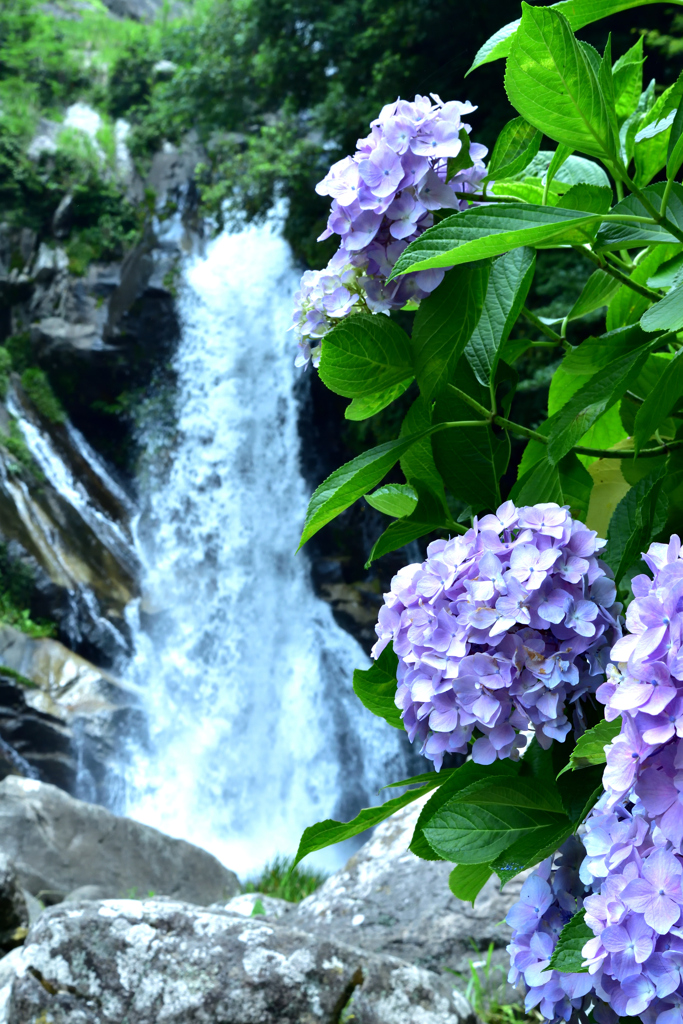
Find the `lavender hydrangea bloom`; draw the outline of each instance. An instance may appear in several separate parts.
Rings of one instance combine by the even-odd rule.
[[[643,573],[632,580],[634,596],[626,615],[627,633],[613,646],[607,681],[597,690],[597,696],[605,705],[605,717],[610,721],[622,715],[622,731],[607,750],[607,765],[604,782],[612,803],[619,803],[629,794],[643,764],[656,750],[683,736],[683,562],[680,539],[674,534],[668,545],[654,543],[643,558],[653,573],[653,579]],[[674,826],[679,851],[683,823]],[[671,811],[666,828],[673,827],[675,812]]]
[[[513,937],[507,948],[511,964],[508,980],[513,986],[523,981],[526,988],[525,1007],[528,1012],[537,1007],[547,1021],[570,1021],[576,1010],[585,1009],[595,1001],[593,994],[594,980],[588,973],[569,974],[547,969],[562,928],[580,908],[586,891],[577,870],[585,851],[577,837],[570,837],[553,860],[548,858],[523,884],[519,901],[509,911],[505,921],[513,928]]]
[[[563,741],[573,725],[582,731],[581,697],[594,692],[604,676],[600,654],[621,636],[615,587],[596,556],[605,544],[580,521],[573,520],[567,508],[550,503],[517,509],[509,500],[493,514],[476,521],[465,535],[430,544],[425,562],[405,567],[395,576],[380,612],[374,658],[391,642],[399,660],[396,700],[410,739],[422,740],[422,751],[440,769],[445,752],[466,752],[476,727],[480,734],[472,746],[472,759],[483,764],[518,754],[525,741],[519,731],[532,729],[545,749],[555,739]]]
[[[399,309],[411,300],[420,301],[438,286],[446,272],[442,269],[416,272],[386,284],[395,263],[407,245],[433,224],[433,212],[440,209],[463,210],[469,203],[454,193],[472,193],[485,175],[483,160],[488,149],[473,142],[469,151],[473,165],[446,181],[448,160],[458,156],[462,148],[460,133],[472,129],[461,117],[477,109],[468,103],[444,102],[433,93],[430,98],[418,94],[413,103],[399,99],[383,108],[366,138],[358,140],[356,153],[335,163],[315,191],[331,197],[331,211],[320,241],[335,234],[341,237],[341,247],[323,271],[305,273],[295,300],[293,324],[299,345],[298,366],[319,359],[321,337],[354,307],[375,313]]]
[[[663,788],[647,774],[662,771],[670,777],[675,769],[676,752],[663,758],[656,754],[638,780],[632,802],[609,807],[609,790],[586,821],[583,839],[587,853],[580,869],[581,881],[594,892],[584,896],[585,920],[595,936],[583,948],[596,996],[609,1004],[618,1016],[638,1016],[647,1024],[663,1024],[680,1019],[680,1008],[683,1004],[683,931],[681,927],[683,860],[658,824],[658,815],[665,812],[669,798],[661,799]]]

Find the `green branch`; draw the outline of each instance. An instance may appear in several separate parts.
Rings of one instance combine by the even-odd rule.
[[[662,297],[661,293],[642,285],[637,284],[627,275],[623,273],[591,250],[581,245],[573,245],[572,248],[576,251],[581,253],[587,258],[596,266],[640,295],[652,301],[659,301]]]

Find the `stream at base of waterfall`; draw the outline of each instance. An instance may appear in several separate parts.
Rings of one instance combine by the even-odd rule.
[[[370,664],[356,641],[335,623],[329,606],[313,594],[306,553],[295,554],[308,498],[300,472],[293,339],[287,331],[299,275],[275,224],[222,235],[207,245],[205,255],[186,257],[178,302],[183,335],[174,361],[178,382],[170,428],[153,402],[142,418],[141,437],[145,451],[139,482],[141,510],[136,529],[138,553],[144,568],[142,609],[132,616],[136,652],[124,675],[140,691],[149,736],[128,751],[124,813],[208,849],[244,878],[278,853],[293,854],[304,827],[327,817],[352,818],[360,807],[381,801],[380,787],[406,772],[406,738],[362,708],[352,691],[352,669]],[[334,870],[350,851],[337,848],[310,861]]]

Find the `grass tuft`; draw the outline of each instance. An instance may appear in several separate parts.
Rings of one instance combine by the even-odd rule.
[[[243,888],[243,892],[250,893],[257,892],[296,903],[313,893],[328,878],[325,873],[304,869],[297,867],[292,870],[293,857],[278,855],[268,864],[264,868],[259,876],[246,882]]]

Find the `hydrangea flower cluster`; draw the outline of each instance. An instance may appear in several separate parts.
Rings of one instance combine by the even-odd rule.
[[[622,731],[606,750],[605,793],[589,816],[582,831],[586,854],[578,874],[584,889],[585,922],[595,935],[582,949],[591,979],[593,1000],[605,1003],[593,1017],[602,1024],[615,1024],[622,1017],[636,1017],[646,1024],[679,1024],[683,1018],[683,714],[683,654],[683,561],[679,537],[674,536],[668,545],[652,544],[644,558],[655,578],[643,574],[632,581],[634,596],[625,620],[629,633],[617,641],[612,650],[607,681],[596,691],[610,721],[622,715]]]
[[[423,752],[440,769],[445,752],[466,752],[476,727],[480,734],[472,746],[472,758],[483,765],[505,757],[517,757],[526,740],[518,731],[533,729],[541,745],[548,749],[553,739],[563,741],[572,727],[567,714],[571,704],[576,730],[583,730],[580,698],[595,691],[603,677],[610,648],[621,635],[615,586],[596,556],[606,542],[554,502],[519,508],[508,500],[493,513],[477,520],[465,535],[430,543],[425,563],[406,566],[395,576],[380,612],[374,658],[391,642],[399,660],[396,700],[410,740],[421,739]]]
[[[506,921],[513,930],[513,937],[507,948],[511,964],[508,981],[516,986],[522,979],[526,985],[525,1008],[527,1012],[537,1007],[548,1021],[569,1021],[575,1010],[587,1008],[595,1000],[586,997],[593,993],[594,979],[587,973],[569,974],[547,969],[562,929],[582,906],[586,889],[578,873],[585,851],[577,837],[571,837],[553,858],[548,858],[523,884],[519,900],[508,912]]]
[[[433,211],[466,209],[467,201],[456,197],[455,192],[474,192],[485,174],[483,161],[488,149],[477,143],[470,144],[469,154],[474,166],[458,171],[447,183],[448,160],[458,156],[462,148],[461,131],[470,133],[471,127],[460,119],[477,108],[470,104],[453,101],[445,103],[435,93],[428,97],[417,95],[413,103],[399,99],[383,108],[366,138],[358,140],[356,153],[335,163],[315,191],[333,198],[326,229],[318,240],[339,234],[341,246],[324,271],[306,271],[295,299],[294,325],[299,343],[298,366],[319,359],[319,341],[338,319],[347,315],[355,305],[379,313],[401,308],[410,300],[424,299],[442,280],[445,270],[428,270],[406,275],[387,286],[387,280],[398,258],[407,245],[433,224]]]
[[[607,764],[604,781],[612,803],[620,802],[630,790],[642,764],[664,744],[683,735],[683,561],[680,538],[674,534],[668,545],[653,543],[643,558],[653,573],[654,579],[645,574],[634,577],[632,585],[634,596],[626,615],[627,634],[616,643],[611,654],[614,664],[609,667],[608,680],[598,689],[597,698],[605,704],[605,717],[610,721],[622,715],[622,731],[607,752]]]

